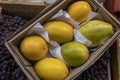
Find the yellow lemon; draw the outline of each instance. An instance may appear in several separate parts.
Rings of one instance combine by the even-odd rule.
[[[62,43],[68,42],[72,40],[73,38],[73,29],[71,25],[65,22],[61,21],[52,21],[50,22],[46,22],[48,23],[44,24],[44,28],[45,28],[49,35],[50,40],[52,40],[56,41],[61,44]]]
[[[81,23],[87,20],[89,14],[92,10],[90,5],[88,5],[90,4],[85,1],[78,1],[73,3],[68,7],[67,11],[68,13],[71,17],[73,19],[76,21]]]
[[[34,61],[38,60],[42,58],[46,55],[48,51],[48,47],[47,44],[43,38],[39,36],[31,36],[27,37],[21,41],[20,48],[21,51],[24,56],[28,59]]]
[[[40,78],[42,78],[44,80],[64,80],[68,74],[69,72],[67,67],[61,60],[54,58],[45,58],[41,60],[36,63],[34,67],[36,72]]]

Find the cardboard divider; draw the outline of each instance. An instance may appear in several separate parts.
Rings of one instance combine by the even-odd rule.
[[[17,32],[11,37],[7,40],[6,40],[5,44],[6,46],[14,57],[15,59],[18,63],[27,76],[30,80],[40,80],[40,78],[38,78],[38,77],[35,73],[34,69],[33,68],[33,64],[27,60],[25,59],[24,58],[21,53],[19,49],[19,45],[20,41],[24,38],[27,33],[36,23],[40,22],[42,24],[46,23],[48,19],[52,17],[54,15],[61,9],[66,10],[69,4],[73,2],[73,0],[63,0],[48,12],[42,16],[38,18],[35,18],[37,19],[31,22],[33,23],[30,23],[28,27],[25,28],[19,32]],[[118,37],[120,33],[120,31],[118,27],[120,26],[118,22],[110,16],[108,12],[106,12],[106,10],[102,8],[94,1],[89,0],[85,0],[92,6],[93,11],[98,12],[96,13],[100,13],[104,20],[105,21],[112,24],[114,28],[115,33],[114,34],[110,39],[109,39],[102,45],[96,50],[90,54],[89,60],[81,66],[77,67],[72,69],[71,73],[67,76],[66,80],[75,79],[78,75],[79,74],[81,73],[88,68],[93,64],[94,64],[94,62],[100,58],[104,53],[114,42]]]

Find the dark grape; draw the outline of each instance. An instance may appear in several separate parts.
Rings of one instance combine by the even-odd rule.
[[[108,70],[107,72],[108,68],[107,65],[108,67],[108,63],[110,59],[110,54],[106,52],[103,56],[99,59],[90,67],[85,71],[79,75],[76,79],[77,80],[108,80]]]
[[[22,71],[14,59],[10,54],[8,50],[6,48],[4,44],[4,40],[12,34],[19,28],[23,26],[23,25],[28,21],[18,16],[16,16],[2,15],[4,16],[0,18],[0,80],[28,80],[27,78]]]

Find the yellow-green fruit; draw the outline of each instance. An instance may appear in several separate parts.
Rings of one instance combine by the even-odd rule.
[[[91,46],[89,47],[95,47],[103,43],[113,35],[114,33],[112,25],[106,22],[98,20],[94,20],[90,21],[84,25],[79,28],[79,32],[86,38],[92,42]]]
[[[69,72],[67,67],[61,60],[54,58],[45,58],[41,60],[36,63],[34,67],[36,72],[40,78],[42,78],[44,80],[64,80],[68,74]]]
[[[71,66],[79,66],[83,64],[88,60],[89,56],[89,52],[86,46],[84,46],[84,45],[77,42],[69,42],[64,44],[63,44],[61,48],[61,53],[64,60]]]
[[[48,23],[44,24],[44,28],[45,28],[49,35],[50,40],[52,40],[56,41],[61,44],[62,43],[68,42],[72,40],[73,38],[73,29],[71,25],[65,22],[61,21],[52,21],[50,22],[46,22]]]
[[[73,3],[68,7],[67,11],[68,13],[71,17],[73,19],[76,21],[81,23],[87,20],[89,14],[92,10],[90,5],[88,5],[90,4],[85,1],[78,1]]]
[[[28,59],[32,61],[40,60],[42,58],[46,55],[48,51],[48,47],[47,44],[43,38],[39,36],[31,36],[27,37],[21,41],[20,48],[21,51],[24,56]]]

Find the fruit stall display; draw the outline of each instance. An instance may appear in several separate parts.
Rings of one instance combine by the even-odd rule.
[[[28,79],[24,74],[16,62],[10,54],[10,53],[6,48],[4,45],[4,39],[8,37],[24,24],[28,21],[20,17],[16,16],[12,17],[14,16],[3,15],[3,17],[4,18],[0,19],[1,26],[0,24],[1,28],[0,27],[1,31],[1,35],[0,33],[1,38],[0,51],[1,49],[0,55],[1,59],[0,60],[0,66],[1,70],[0,75],[0,80],[7,80],[9,78],[11,80],[28,80]],[[88,69],[84,72],[78,77],[77,76],[76,80],[89,80],[87,79],[95,80],[95,79],[97,80],[98,78],[102,80],[108,80],[108,73],[107,68],[109,61],[110,55],[109,53],[105,53],[99,60]],[[17,21],[18,20],[20,21]],[[93,77],[94,76],[96,77]]]
[[[28,24],[38,13],[39,12],[43,10],[44,8],[48,6],[49,5],[46,5],[42,3],[36,4],[37,5],[33,4],[30,4],[26,3],[28,4],[21,2],[22,3],[16,2],[12,2],[0,1],[0,11],[1,9],[0,14],[0,38],[1,36],[0,41],[1,39],[0,48],[0,80],[28,80],[28,79],[24,74],[20,67],[19,67],[17,63],[5,46],[4,43],[5,39],[9,37],[20,28],[21,29],[26,27],[24,25]],[[29,7],[32,11],[28,11]],[[31,14],[28,14],[29,13]]]
[[[6,44],[8,49],[12,48],[10,52],[11,52],[13,56],[18,63],[29,79],[44,79],[53,80],[58,79],[62,80],[67,78],[68,79],[72,78],[74,76],[76,80],[108,80],[109,78],[109,73],[108,68],[110,60],[110,55],[108,51],[107,50],[112,44],[118,36],[119,31],[118,29],[117,22],[116,24],[112,24],[113,22],[110,16],[108,16],[105,12],[104,14],[104,10],[96,11],[96,8],[91,1],[88,0],[87,2],[85,1],[66,2],[62,2],[70,5],[63,6],[68,8],[63,8],[62,5],[58,5],[55,9],[50,11],[41,19],[41,18],[35,21],[34,24],[30,25],[28,29],[24,29],[24,30],[13,35],[12,38],[8,38],[8,42],[10,45],[8,48],[8,44]],[[14,68],[7,71],[4,70],[8,67],[4,68],[3,65],[11,64],[5,60],[2,56],[3,60],[1,64],[1,66],[3,70],[1,73],[2,77],[3,80],[8,78],[9,76],[9,79],[28,79],[24,76],[21,75],[18,73],[22,70],[18,69],[16,71],[15,77],[11,76],[10,71],[12,71]],[[4,36],[3,40],[14,32],[14,29],[12,32],[11,30],[15,28],[15,30],[17,30],[16,26],[10,27],[9,18],[4,20],[4,15],[2,19],[1,17],[1,21],[3,29],[1,35],[3,38]],[[60,7],[68,13],[69,17],[65,18],[60,16],[59,18],[55,18],[56,14]],[[95,11],[99,13],[100,13],[103,19],[94,17],[91,20],[91,15],[88,21],[87,17],[88,18],[89,16],[91,11],[94,14],[98,14],[92,11]],[[5,56],[6,54],[7,56],[9,52],[7,51],[5,47],[3,49],[3,41],[1,48],[4,51],[0,54],[4,57],[3,52],[6,52]],[[79,14],[81,15],[78,15],[78,11],[82,10],[80,9],[84,9]],[[48,20],[53,16],[54,16],[53,20]],[[5,78],[4,74],[8,74]],[[4,28],[5,26],[9,27],[9,28]],[[67,18],[70,22],[67,22]],[[9,24],[9,25],[5,25],[5,23]],[[77,33],[80,36],[76,36]],[[20,23],[21,20],[17,22]],[[18,25],[19,27],[23,25]],[[15,50],[12,52],[13,48]],[[18,18],[16,21],[19,20]],[[101,58],[98,60],[96,59]],[[9,56],[11,58],[9,59],[13,58]],[[11,22],[11,17],[10,20]]]

